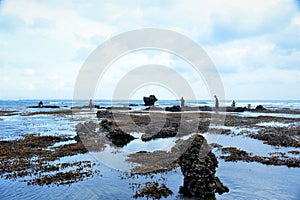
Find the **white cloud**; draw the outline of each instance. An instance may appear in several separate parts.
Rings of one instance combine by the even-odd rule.
[[[300,20],[299,7],[296,1],[288,0],[271,0],[261,1],[257,0],[244,2],[238,0],[224,1],[215,0],[209,1],[192,0],[188,1],[112,1],[62,1],[41,2],[32,0],[28,1],[11,0],[1,2],[0,7],[0,78],[6,82],[11,80],[12,84],[0,86],[1,94],[0,98],[17,97],[49,96],[54,97],[63,96],[71,99],[76,76],[83,62],[91,51],[108,38],[121,32],[143,27],[168,28],[183,33],[203,46],[216,65],[224,81],[225,88],[229,96],[247,96],[246,89],[258,91],[249,95],[253,98],[295,98],[295,92],[286,92],[291,88],[295,89],[299,88],[299,83],[300,47],[300,41],[297,37],[300,33]],[[165,53],[149,54],[144,52],[126,56],[115,63],[109,71],[105,79],[111,91],[115,82],[131,69],[137,66],[153,62],[173,67],[196,88],[205,85],[186,64]],[[103,97],[108,97],[110,92],[108,88]],[[269,96],[265,97],[266,91],[262,88],[267,88]],[[275,88],[281,88],[278,93]]]

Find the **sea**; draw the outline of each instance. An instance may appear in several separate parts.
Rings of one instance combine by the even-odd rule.
[[[94,155],[90,153],[76,155],[65,159],[76,160],[88,159],[96,162],[102,176],[94,176],[70,185],[58,186],[29,186],[24,182],[16,180],[0,178],[0,199],[31,199],[115,199],[129,199],[133,198],[134,192],[129,186],[134,182],[145,182],[150,181],[148,177],[140,176],[137,181],[130,178],[122,178],[126,172],[114,168],[96,159]],[[230,192],[222,195],[216,195],[216,199],[283,199],[300,200],[300,168],[289,168],[285,166],[269,166],[258,163],[234,162],[225,162],[221,159],[218,159],[219,164],[216,174],[224,184],[230,188]],[[55,115],[51,114],[25,115],[32,112],[46,111],[67,110],[74,106],[83,106],[88,105],[88,100],[76,101],[70,99],[15,99],[13,100],[0,100],[0,111],[16,111],[16,115],[6,116],[0,115],[0,140],[13,140],[18,139],[27,134],[50,135],[72,137],[76,136],[75,126],[81,120],[71,115]],[[277,147],[264,144],[260,141],[249,138],[242,135],[235,136],[225,135],[220,135],[217,142],[224,146],[234,146],[254,153],[257,155],[266,155],[266,152],[278,151]],[[253,109],[260,104],[267,109],[300,109],[300,100],[235,100],[238,107],[247,107],[249,103]],[[179,170],[173,170],[159,175],[150,178],[152,179],[159,179],[162,175],[165,184],[175,193],[164,199],[190,199],[182,196],[178,191],[183,182],[183,176]],[[94,104],[103,107],[115,106],[120,107],[125,106],[129,106],[134,110],[144,109],[143,101],[139,100],[120,101],[102,100],[95,99]],[[166,140],[158,140],[150,143],[142,150],[152,150],[174,141],[171,138]],[[188,101],[185,102],[187,106],[214,106],[214,100]],[[162,107],[180,105],[180,100],[158,100],[155,106]],[[300,118],[299,114],[268,113],[269,116],[295,118]],[[34,106],[42,100],[44,105],[48,105],[59,106],[59,108],[28,108],[28,106]],[[257,117],[261,114],[245,112],[238,115]],[[289,148],[281,147],[280,151],[288,151],[292,149],[300,151],[300,148]],[[129,145],[123,149],[131,152],[137,150]],[[222,102],[227,106],[230,106],[232,100]],[[95,118],[96,110],[92,110],[90,115]],[[204,134],[209,143],[210,137],[208,134]],[[111,159],[115,159],[112,155]]]

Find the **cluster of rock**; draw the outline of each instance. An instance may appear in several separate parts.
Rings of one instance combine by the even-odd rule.
[[[245,107],[241,107],[229,106],[220,108],[218,109],[223,110],[227,112],[239,112],[250,111],[254,111],[258,112],[260,111],[264,111],[268,110],[261,105],[259,105],[254,109],[249,110],[249,109]],[[213,107],[207,106],[199,106],[199,110],[202,111],[213,111]]]
[[[103,119],[100,124],[102,129],[103,129],[106,134],[106,137],[110,139],[114,145],[115,144],[117,146],[123,146],[127,144],[136,138],[129,134],[128,134],[123,131],[117,126],[116,122],[107,120],[108,119]]]
[[[180,156],[179,160],[179,164],[182,172],[184,176],[184,183],[182,188],[181,186],[180,192],[186,196],[193,197],[200,199],[215,199],[215,193],[222,194],[229,191],[228,187],[224,186],[217,176],[215,176],[216,170],[218,166],[218,162],[214,154],[210,150],[204,137],[200,135],[196,135],[193,140],[189,148]]]

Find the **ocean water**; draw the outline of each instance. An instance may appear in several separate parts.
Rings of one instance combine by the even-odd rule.
[[[125,173],[100,162],[91,152],[86,154],[77,155],[67,159],[75,160],[88,159],[97,162],[97,167],[100,169],[102,176],[91,177],[86,180],[75,183],[69,186],[29,186],[25,183],[17,180],[6,180],[0,177],[0,199],[93,199],[130,199],[134,193],[129,187],[130,183],[137,182],[144,182],[149,181],[149,177],[141,177],[137,180],[121,178]],[[268,166],[257,163],[235,162],[228,162],[218,159],[219,165],[217,171],[217,175],[224,184],[230,188],[230,192],[222,195],[216,195],[217,199],[300,199],[300,168],[288,168],[284,166]],[[27,108],[27,106],[32,106],[37,105],[38,99],[31,100],[0,100],[0,110],[9,110],[16,111],[17,115],[7,116],[0,116],[0,140],[11,140],[19,138],[23,135],[29,134],[50,135],[60,135],[70,137],[76,136],[75,125],[79,122],[70,115],[43,115],[23,116],[24,113],[40,111],[57,110],[53,109]],[[281,151],[286,152],[294,148],[286,148],[282,147],[279,150],[275,147],[263,144],[263,142],[242,136],[234,136],[222,135],[217,137],[217,142],[224,146],[235,146],[253,153],[257,155],[267,155],[267,152]],[[273,100],[264,101],[246,100],[240,101],[236,99],[236,106],[246,106],[250,104],[254,107],[258,104],[270,109],[286,108],[295,109],[300,109],[300,101],[296,100],[285,101]],[[122,151],[129,152],[137,151],[142,148],[149,151],[161,147],[168,149],[174,143],[173,138],[168,138],[170,139],[151,141],[145,147],[140,141],[136,140],[123,148]],[[180,187],[183,183],[183,177],[180,170],[175,171],[171,171],[162,175],[165,178],[165,184],[175,193],[166,199],[188,199],[181,196],[178,192]],[[105,107],[108,106],[127,106],[130,104],[136,104],[132,109],[138,109],[145,108],[142,101],[138,100],[123,101],[95,100],[95,104]],[[61,106],[58,110],[65,109],[69,109],[73,106],[79,106],[88,105],[88,101],[56,100],[47,99],[43,101],[44,105],[54,105]],[[186,101],[186,105],[194,106],[199,105],[205,105],[212,106],[215,102],[209,100],[197,101]],[[159,100],[156,105],[162,107],[178,105],[181,103],[175,100]],[[87,117],[95,117],[96,109],[87,114]],[[214,135],[203,134],[209,142]],[[225,101],[225,105],[230,105],[232,101]],[[290,118],[298,118],[298,115],[291,115]],[[250,116],[247,112],[240,115]],[[276,114],[279,116],[286,116],[283,114]],[[214,151],[218,156],[220,152]],[[158,179],[160,175],[152,179]],[[263,126],[267,124],[259,124]],[[119,160],[112,157],[112,159]]]

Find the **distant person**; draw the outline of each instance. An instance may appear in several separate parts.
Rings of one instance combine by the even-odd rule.
[[[219,105],[219,101],[216,95],[214,95],[215,99],[215,103],[216,113],[218,111]]]
[[[182,96],[180,100],[181,102],[181,107],[184,107],[185,101],[183,97]]]
[[[43,107],[43,102],[41,101],[38,102],[38,107],[41,107],[39,108]]]
[[[235,107],[235,103],[236,104],[234,100],[233,99],[231,106],[234,107]]]
[[[90,99],[89,104],[90,109],[94,108],[93,107],[93,101],[94,100]]]

